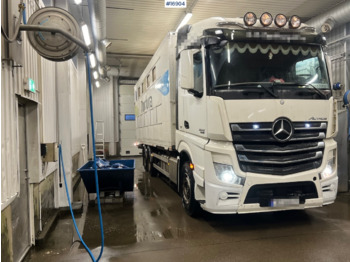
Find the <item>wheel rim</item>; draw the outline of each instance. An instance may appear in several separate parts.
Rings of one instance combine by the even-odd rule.
[[[190,179],[187,173],[185,173],[185,175],[183,185],[183,199],[185,204],[188,205],[190,203],[191,193],[191,186]]]

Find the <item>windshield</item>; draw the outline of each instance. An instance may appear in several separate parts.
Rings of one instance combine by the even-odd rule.
[[[323,54],[320,46],[283,44],[269,44],[228,42],[226,45],[220,46],[211,45],[207,49],[207,57],[209,76],[209,94],[220,96],[227,99],[254,98],[328,99],[331,94],[327,72]]]

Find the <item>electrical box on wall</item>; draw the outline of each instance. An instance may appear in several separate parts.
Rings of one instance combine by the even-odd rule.
[[[41,144],[41,154],[43,162],[54,162],[58,161],[58,148],[57,143],[48,143],[44,144]]]

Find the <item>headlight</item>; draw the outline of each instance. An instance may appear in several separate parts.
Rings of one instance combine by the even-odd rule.
[[[276,14],[275,21],[274,19],[276,25],[279,27],[282,27],[286,25],[287,21],[287,20],[286,16],[282,14],[278,14],[277,16]]]
[[[335,153],[336,155],[336,150],[332,150],[330,153],[330,159],[328,159],[327,164],[323,171],[320,173],[321,179],[326,179],[332,176],[333,173],[335,169],[336,165],[336,158]]]
[[[294,29],[298,28],[301,24],[301,21],[299,17],[295,15],[294,15],[290,18],[289,25],[290,27]]]
[[[255,14],[253,12],[249,12],[244,15],[244,19],[245,25],[249,26],[253,26],[256,22],[257,18]]]
[[[231,184],[244,185],[245,178],[238,176],[235,174],[231,165],[220,164],[218,163],[214,163],[214,167],[215,169],[216,175],[220,181],[225,182],[223,183]]]
[[[263,26],[267,26],[271,25],[271,24],[273,20],[272,15],[270,13],[266,12],[262,14],[260,18],[260,22]]]

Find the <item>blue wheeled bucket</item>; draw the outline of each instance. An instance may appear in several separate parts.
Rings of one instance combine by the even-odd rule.
[[[97,168],[99,187],[100,192],[113,191],[118,191],[122,192],[127,191],[133,191],[134,185],[134,178],[135,160],[132,159],[128,160],[116,160],[110,161],[110,167],[101,168]],[[88,193],[96,193],[95,173],[93,166],[93,161],[89,161],[80,168],[78,170]],[[120,164],[124,166],[121,168],[116,168],[112,166],[116,164]]]

